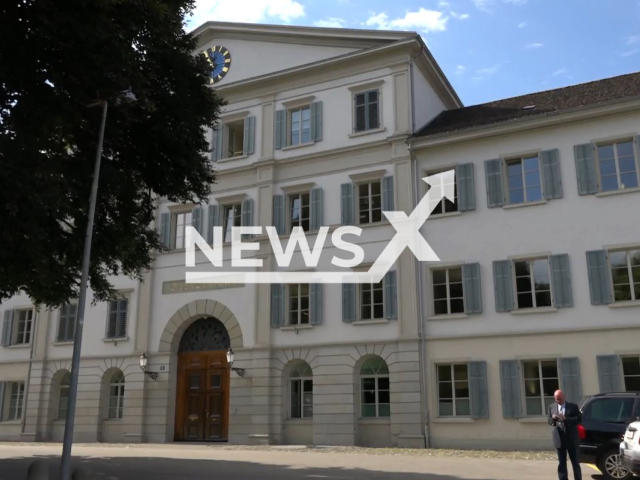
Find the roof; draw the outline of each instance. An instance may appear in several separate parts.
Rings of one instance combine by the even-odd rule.
[[[456,109],[443,111],[419,131],[415,133],[413,137],[424,137],[505,122],[583,107],[587,107],[640,95],[640,72],[628,74],[546,91],[539,92]]]

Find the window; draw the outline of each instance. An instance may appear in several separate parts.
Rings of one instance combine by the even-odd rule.
[[[288,286],[289,290],[289,325],[296,325],[309,324],[309,284],[291,284]]]
[[[470,395],[467,364],[447,364],[447,365],[437,365],[438,401],[438,412],[439,416],[470,416]]]
[[[360,132],[380,128],[379,101],[379,92],[377,89],[360,93],[354,94],[355,110],[355,132]]]
[[[379,357],[373,357],[365,361],[360,371],[361,383],[361,417],[365,418],[378,417],[390,417],[390,411],[389,369],[385,361]]]
[[[625,391],[631,392],[636,391],[640,391],[640,357],[634,356],[636,357],[622,357],[622,362]]]
[[[540,201],[543,199],[542,192],[539,159],[537,155],[506,161],[507,167],[509,202],[511,204]]]
[[[4,313],[4,320],[1,326],[1,336],[2,346],[21,345],[26,345],[30,343],[32,333],[34,309],[31,308],[27,309],[6,310]]]
[[[288,132],[289,134],[288,145],[298,145],[311,142],[311,107],[308,105],[301,108],[293,109],[289,111],[288,117],[290,120]]]
[[[559,382],[557,360],[541,360],[539,361],[529,361],[523,362],[524,382],[526,415],[530,416],[545,415],[550,404],[554,403],[554,392],[559,389]]]
[[[289,195],[289,217],[290,227],[289,231],[292,232],[294,227],[299,226],[305,231],[309,231],[310,227],[310,197],[309,193],[305,193],[301,194]]]
[[[57,339],[58,342],[70,342],[74,340],[75,329],[77,310],[77,304],[67,304],[62,307],[60,311]]]
[[[361,300],[361,320],[373,319],[384,318],[384,307],[383,280],[376,284],[360,284]]]
[[[597,146],[597,153],[600,179],[601,191],[605,192],[628,188],[634,188],[638,187],[638,167],[632,139],[627,141],[607,144]]]
[[[612,423],[627,423],[631,420],[635,398],[614,398],[606,398],[594,399],[586,405],[583,411],[583,420],[592,421],[596,421]]]
[[[293,367],[289,375],[290,399],[290,419],[310,418],[313,417],[313,383],[311,367],[305,362],[300,362]]]
[[[106,338],[109,339],[126,338],[127,334],[128,298],[119,298],[115,300],[109,301],[107,327]]]
[[[552,306],[551,290],[549,272],[549,262],[547,258],[542,259],[514,261],[517,299],[517,308],[522,309],[548,307]]]
[[[230,158],[244,155],[243,147],[244,143],[244,120],[239,120],[237,121],[230,122],[225,125],[227,133],[227,145],[225,158]]]
[[[192,225],[192,214],[190,210],[189,212],[179,213],[175,214],[175,249],[181,249],[185,247],[185,231],[186,227]]]
[[[0,405],[4,404],[5,408],[4,412],[0,412],[0,420],[7,421],[12,421],[19,420],[22,418],[24,403],[24,398],[25,386],[24,382],[6,382],[5,385],[4,402],[0,401]]]
[[[440,215],[445,213],[458,212],[458,195],[457,182],[455,176],[453,176],[452,181],[454,188],[454,202],[443,196],[440,200],[435,199],[431,201],[430,205],[431,211],[431,215]],[[425,176],[434,175],[442,172],[440,171],[431,172],[425,173]],[[426,190],[427,192],[433,188],[430,184],[426,184]],[[443,181],[442,186],[447,186],[451,184]]]
[[[110,379],[109,390],[108,417],[110,419],[119,419],[123,418],[124,391],[125,387],[125,380],[122,372],[115,372]]]
[[[382,206],[381,181],[376,181],[372,182],[358,184],[359,224],[368,224],[382,221]]]
[[[33,319],[33,309],[29,309],[27,310],[20,310],[16,311],[18,319],[17,330],[15,341],[14,344],[30,344]]]
[[[67,413],[69,396],[70,384],[70,373],[66,372],[61,379],[59,388],[58,393],[58,405],[57,420],[65,420]]]
[[[609,252],[610,263],[615,302],[624,301],[640,300],[640,249],[635,250],[621,251],[615,251]]]
[[[223,227],[224,231],[224,242],[232,243],[232,227],[241,227],[241,204],[234,204],[225,206],[224,207]]]
[[[453,267],[453,268],[434,270],[432,271],[433,287],[434,311],[434,315],[442,315],[460,313],[464,313],[464,303],[463,288],[462,267]]]

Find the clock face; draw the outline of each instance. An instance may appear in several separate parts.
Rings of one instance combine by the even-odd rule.
[[[220,81],[227,73],[230,67],[231,61],[229,50],[222,46],[214,46],[203,52],[211,67],[210,76],[210,84],[214,84]]]

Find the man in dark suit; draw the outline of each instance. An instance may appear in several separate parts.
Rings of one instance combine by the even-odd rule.
[[[565,401],[565,395],[560,389],[554,393],[555,403],[549,406],[548,413],[549,415],[548,422],[553,428],[552,435],[554,447],[556,448],[559,463],[558,468],[558,476],[559,480],[568,480],[567,461],[567,452],[571,461],[575,480],[581,480],[581,470],[578,457],[579,445],[578,425],[582,422],[582,415],[577,404],[570,403]]]

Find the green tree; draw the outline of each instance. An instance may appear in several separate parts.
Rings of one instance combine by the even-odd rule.
[[[163,196],[174,202],[205,201],[216,178],[208,163],[209,146],[204,132],[216,122],[224,102],[208,87],[208,65],[203,55],[196,55],[197,39],[184,31],[184,19],[193,9],[195,0],[7,0],[0,5],[0,301],[23,290],[37,303],[55,307],[77,295],[89,200],[102,109],[86,107],[98,98],[109,101],[92,249],[90,285],[99,301],[111,297],[114,292],[108,276],[123,274],[136,279],[151,265],[154,249],[161,249],[158,234],[151,226],[156,207],[155,196]],[[130,88],[138,99],[134,102],[116,102],[121,92]]]

